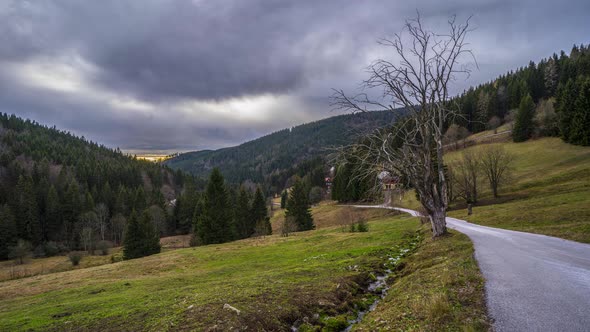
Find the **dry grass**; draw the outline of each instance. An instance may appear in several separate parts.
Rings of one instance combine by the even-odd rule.
[[[474,257],[472,244],[465,235],[452,231],[450,235],[433,241],[429,236],[415,254],[406,259],[402,264],[403,268],[397,271],[389,292],[385,299],[353,331],[483,331],[491,329],[486,313],[484,290],[484,282]]]

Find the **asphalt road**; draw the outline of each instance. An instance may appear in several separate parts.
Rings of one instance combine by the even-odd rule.
[[[590,331],[590,245],[547,236],[501,229],[472,224],[462,220],[447,217],[447,226],[468,235],[474,243],[476,259],[486,280],[485,285],[489,314],[494,321],[493,325],[496,332],[513,331]],[[394,208],[417,216],[418,212],[406,209]]]

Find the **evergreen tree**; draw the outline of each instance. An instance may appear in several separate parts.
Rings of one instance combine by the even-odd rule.
[[[17,230],[14,216],[10,208],[6,203],[0,207],[0,260],[9,259],[10,247],[15,246],[17,241]]]
[[[298,231],[310,230],[315,228],[312,215],[311,214],[309,200],[303,184],[300,180],[297,180],[292,188],[289,198],[287,201],[285,216],[288,217],[293,217],[298,228]]]
[[[60,204],[58,194],[56,188],[51,184],[45,202],[45,228],[48,240],[55,241],[59,240],[58,234],[62,227],[61,222],[62,222]]]
[[[141,225],[138,217],[136,212],[134,210],[130,216],[127,225],[127,229],[125,233],[124,246],[124,251],[123,249],[125,259],[130,259],[142,257],[142,243],[143,237]]]
[[[535,105],[530,95],[527,94],[520,103],[518,112],[516,117],[514,126],[512,134],[514,142],[522,142],[528,140],[531,136],[534,129],[533,122],[535,107]]]
[[[237,235],[240,239],[251,237],[254,231],[251,220],[251,210],[249,202],[249,196],[247,192],[243,186],[239,192],[236,205],[234,214],[235,218],[235,222]]]
[[[270,219],[268,217],[268,210],[266,206],[266,202],[264,196],[260,187],[257,187],[252,205],[251,214],[251,222],[253,222],[252,228],[256,230],[256,233],[266,233],[264,234],[257,234],[260,235],[269,235],[271,231],[270,223]]]
[[[149,211],[145,210],[142,214],[140,224],[142,229],[143,237],[142,245],[143,243],[143,255],[145,256],[160,253],[161,249],[160,241],[159,232],[156,228]]]
[[[560,85],[558,89],[556,104],[556,112],[558,113],[559,121],[559,125],[561,136],[565,142],[570,142],[570,129],[571,125],[575,107],[575,102],[578,96],[578,87],[576,83],[570,78],[565,85],[566,86]]]
[[[228,202],[228,195],[225,186],[223,177],[218,168],[214,168],[209,179],[203,199],[203,211],[198,221],[197,230],[197,234],[202,244],[210,244],[227,242],[234,239],[234,227],[231,215],[231,211]]]
[[[95,203],[92,195],[91,192],[87,191],[85,195],[85,199],[83,211],[93,211],[95,207]]]
[[[287,190],[283,190],[281,194],[281,200],[280,205],[281,209],[284,209],[286,207],[286,203],[288,198],[288,194]]]
[[[569,141],[573,144],[586,146],[590,145],[590,78],[586,78],[579,86],[579,93],[575,101],[571,124],[570,126]]]
[[[138,217],[136,212],[133,210],[128,222],[124,243],[124,259],[132,259],[146,256],[158,253],[161,251],[158,232],[155,228],[148,211],[144,211],[140,217]]]
[[[36,246],[42,242],[42,233],[39,216],[35,192],[33,186],[33,179],[29,176],[20,176],[16,188],[15,196],[16,198],[16,205],[17,229],[19,237],[27,240],[31,242]]]

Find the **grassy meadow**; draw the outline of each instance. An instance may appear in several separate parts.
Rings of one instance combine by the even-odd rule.
[[[389,253],[394,252],[418,234],[424,239],[429,237],[417,219],[385,211],[370,212],[330,204],[313,208],[318,220],[331,219],[334,225],[321,227],[313,231],[298,233],[288,237],[272,236],[245,240],[224,244],[172,250],[145,258],[0,282],[0,330],[14,331],[69,330],[131,331],[142,330],[152,331],[225,330],[241,329],[258,330],[286,330],[294,323],[301,324],[306,316],[304,328],[338,331],[354,311],[376,298],[363,290],[374,276],[382,271]],[[445,274],[456,274],[454,269],[469,270],[477,285],[479,272],[471,254],[471,243],[458,235],[452,238],[434,242],[427,240],[424,248],[433,262],[441,263],[458,254],[465,264],[443,266],[445,270],[429,276],[435,283],[432,287],[439,288],[438,283]],[[464,326],[479,326],[485,317],[482,305],[483,291],[478,285],[469,296],[480,300],[458,307],[455,298],[462,287],[473,284],[468,278],[461,278],[456,289],[449,288],[446,300],[456,313],[464,312],[465,317],[478,317],[469,321],[449,320],[446,326],[459,331]],[[369,218],[369,233],[349,233],[341,225],[343,218],[359,218]],[[401,293],[392,292],[388,297],[395,303],[422,296],[418,288],[411,290],[400,289]],[[408,271],[401,262],[397,273],[401,277],[414,274],[413,256],[409,256]],[[431,314],[421,314],[422,308],[416,306],[416,320],[427,321]],[[430,248],[434,244],[447,249],[433,252]],[[444,241],[459,241],[459,246],[447,246]],[[416,256],[424,251],[419,245]],[[239,314],[225,304],[240,310]]]
[[[475,223],[495,227],[548,235],[581,242],[590,243],[590,147],[576,146],[564,143],[560,138],[544,138],[520,143],[504,140],[489,145],[501,145],[515,157],[510,178],[500,189],[498,198],[494,198],[484,176],[480,174],[479,196],[478,203],[474,205],[473,214],[468,217],[465,203],[459,199],[451,205],[448,215]],[[416,209],[420,206],[413,192],[407,192],[400,206]],[[463,150],[448,152],[445,162],[449,164],[460,158]],[[489,144],[472,146],[466,149],[475,151],[484,148]]]

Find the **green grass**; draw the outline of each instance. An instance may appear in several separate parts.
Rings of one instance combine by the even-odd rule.
[[[472,216],[467,216],[464,203],[454,204],[449,215],[476,223],[490,226],[549,235],[582,242],[590,243],[590,148],[570,145],[557,138],[545,138],[521,143],[498,143],[515,156],[512,179],[500,189],[500,196],[497,200],[493,198],[483,178],[479,203],[474,208]],[[459,158],[461,151],[449,153],[447,161]],[[482,146],[476,146],[469,149],[478,149]]]
[[[214,327],[222,331],[238,327],[248,327],[252,330],[285,330],[294,320],[317,312],[330,316],[337,316],[349,310],[352,302],[361,292],[361,286],[366,283],[370,272],[381,269],[387,252],[420,227],[415,219],[403,216],[386,216],[369,222],[370,231],[366,233],[346,233],[339,227],[325,228],[284,238],[277,236],[246,240],[225,244],[175,250],[140,259],[64,272],[42,275],[0,283],[0,330],[20,331],[25,330],[66,330],[72,328],[87,330],[199,330]],[[241,310],[240,315],[222,307],[227,303]]]
[[[484,292],[484,282],[473,255],[473,245],[465,235],[452,231],[448,236],[435,240],[429,239],[424,242],[417,252],[402,262],[403,269],[397,271],[386,298],[356,326],[352,331],[489,331],[490,323],[486,315]]]

